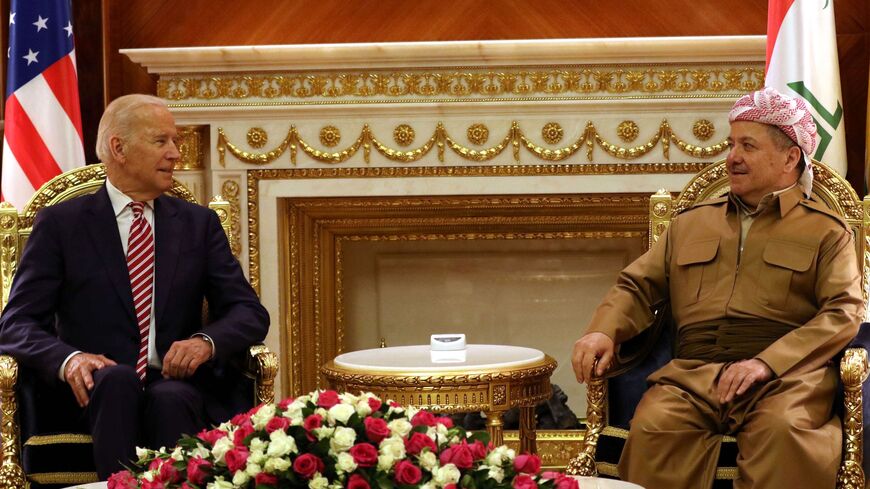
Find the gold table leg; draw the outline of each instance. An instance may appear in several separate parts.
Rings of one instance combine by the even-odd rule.
[[[536,419],[534,406],[520,407],[519,433],[520,443],[520,453],[536,453]]]
[[[503,444],[503,428],[502,411],[491,411],[485,413],[487,420],[486,424],[488,433],[489,433],[491,443],[495,446],[499,446]]]

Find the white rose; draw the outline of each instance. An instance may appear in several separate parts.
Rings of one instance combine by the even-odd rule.
[[[372,409],[369,405],[367,397],[362,396],[354,405],[356,412],[360,418],[364,418],[372,413]]]
[[[488,478],[492,479],[499,483],[503,481],[505,474],[504,470],[500,467],[496,466],[491,466],[493,467],[489,467]]]
[[[438,463],[438,458],[433,451],[425,450],[419,454],[418,459],[420,466],[427,471],[431,472],[437,467]]]
[[[388,414],[401,414],[405,412],[404,408],[398,405],[394,406],[390,406],[388,409]],[[389,403],[389,401],[386,402]]]
[[[281,457],[291,453],[298,453],[298,448],[294,438],[290,436],[285,432],[281,430],[275,430],[270,435],[270,442],[266,452],[267,455],[271,457]]]
[[[247,462],[250,466],[251,463],[261,465],[266,461],[266,455],[262,449],[258,449],[256,450],[252,450],[249,455]]]
[[[208,483],[206,487],[208,489],[234,489],[234,485],[231,481],[227,481],[221,476],[217,476],[214,482]]]
[[[314,477],[310,480],[308,485],[309,489],[327,489],[329,485],[329,480],[319,475]]]
[[[266,449],[268,442],[258,437],[254,437],[250,440],[249,449],[252,451],[259,450],[263,451]]]
[[[272,474],[288,470],[291,466],[290,461],[284,458],[278,457],[274,457],[268,459],[264,465],[264,470],[267,472]]]
[[[382,455],[384,454],[378,456],[377,469],[384,472],[388,471],[392,468],[396,461],[396,459],[391,455]]]
[[[250,477],[255,477],[262,472],[262,466],[257,463],[252,463],[249,458],[248,462],[245,469],[245,473]]]
[[[338,472],[350,473],[357,469],[357,465],[354,461],[353,456],[346,452],[338,453],[336,464],[336,468]]]
[[[359,397],[355,395],[348,392],[345,392],[338,395],[341,402],[347,404],[352,405],[359,401]]]
[[[314,414],[317,414],[321,416],[321,418],[326,419],[328,415],[328,411],[325,408],[321,407],[317,407],[314,412]]]
[[[382,455],[388,455],[396,459],[401,459],[405,457],[405,447],[404,440],[398,436],[394,436],[382,440],[379,446],[379,453]]]
[[[298,398],[288,405],[287,409],[283,412],[283,416],[291,419],[291,424],[296,425],[301,425],[303,420],[302,410],[306,404]]]
[[[238,470],[233,476],[232,481],[233,485],[237,487],[241,487],[245,485],[251,477],[243,470]]]
[[[348,451],[352,447],[354,446],[356,439],[356,433],[354,429],[346,427],[337,427],[330,441],[330,447],[332,451],[336,453]]]
[[[448,484],[458,482],[461,474],[458,468],[453,463],[449,463],[436,469],[433,474],[433,479],[437,485],[442,487]]]
[[[337,422],[344,424],[346,424],[348,420],[355,412],[354,406],[350,404],[336,404],[328,410],[327,420],[334,425]]]
[[[311,431],[316,436],[318,440],[321,440],[332,437],[336,429],[333,427],[323,427],[319,428],[316,428]]]
[[[142,478],[147,481],[152,483],[155,475],[154,471],[148,471],[144,472]]]
[[[264,429],[266,425],[275,415],[276,409],[274,404],[266,404],[261,407],[255,414],[251,416],[251,421],[253,425],[256,430],[260,430]]]
[[[216,462],[220,462],[224,460],[225,454],[233,448],[233,444],[231,440],[227,437],[223,437],[215,442],[211,452]]]
[[[170,456],[171,460],[180,461],[184,459],[181,447],[176,447]]]
[[[493,449],[487,456],[485,460],[488,465],[493,466],[502,466],[507,461],[512,461],[515,456],[514,450],[510,449],[503,445],[501,445]]]
[[[413,427],[407,419],[403,418],[399,418],[389,422],[388,426],[392,434],[400,436],[405,437],[409,434]]]
[[[198,456],[206,460],[210,455],[211,452],[207,449],[200,443],[197,443],[197,447],[191,450],[189,454],[190,458],[194,458],[194,457]]]

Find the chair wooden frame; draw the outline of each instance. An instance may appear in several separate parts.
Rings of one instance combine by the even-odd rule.
[[[867,350],[860,348],[848,348],[840,363],[840,375],[844,388],[843,433],[844,452],[837,479],[837,489],[865,488],[865,475],[862,467],[863,455],[863,412],[862,385],[870,373]],[[813,194],[846,219],[854,233],[861,271],[864,300],[867,304],[870,281],[870,195],[861,201],[848,182],[822,163],[814,162],[814,179]],[[702,201],[723,195],[730,190],[724,160],[711,165],[692,178],[675,200],[663,189],[650,197],[650,246],[664,233],[674,216]],[[591,380],[587,387],[587,425],[582,450],[568,463],[567,472],[574,475],[597,476],[600,470],[595,458],[598,440],[607,425],[608,401],[606,379],[620,374],[632,368],[644,351],[623,362],[617,362],[605,376]]]
[[[19,259],[29,236],[37,213],[42,208],[79,196],[95,192],[103,185],[106,178],[104,164],[94,164],[68,171],[54,178],[41,187],[28,202],[20,213],[8,203],[0,203],[0,280],[2,284],[2,295],[0,299],[0,310],[6,305]],[[22,444],[18,419],[18,402],[16,392],[18,377],[18,364],[12,357],[0,354],[0,440],[2,444],[2,463],[0,467],[0,489],[29,487],[29,480],[21,465]],[[254,398],[257,403],[274,402],[274,382],[278,367],[277,355],[269,350],[265,345],[255,345],[250,348],[243,368],[246,375],[254,380]],[[80,484],[98,481],[96,473],[83,472],[45,474],[38,482],[46,484]],[[223,228],[231,242],[231,205],[220,196],[215,196],[208,205],[218,216]],[[173,184],[167,194],[196,204],[195,196],[180,182],[173,178]],[[74,439],[65,440],[79,443],[91,443],[90,435],[71,435]]]

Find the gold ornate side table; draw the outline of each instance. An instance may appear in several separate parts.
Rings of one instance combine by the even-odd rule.
[[[374,393],[383,399],[391,399],[403,405],[414,406],[442,413],[483,411],[487,419],[487,429],[494,444],[503,444],[502,413],[514,407],[520,407],[520,451],[536,452],[534,407],[551,396],[550,376],[557,364],[554,359],[538,350],[521,347],[494,345],[468,345],[462,357],[442,359],[431,356],[428,345],[371,349],[342,354],[322,367],[322,372],[334,389],[349,392],[365,391]]]

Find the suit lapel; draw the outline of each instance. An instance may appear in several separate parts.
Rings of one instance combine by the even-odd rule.
[[[158,325],[165,311],[178,259],[182,233],[182,224],[177,215],[177,209],[171,199],[162,196],[155,199],[155,275],[155,325]]]
[[[91,217],[86,219],[84,225],[88,230],[94,245],[118,296],[132,321],[131,325],[135,330],[136,322],[128,269],[114,211],[105,186],[103,186],[94,194],[89,197],[90,201],[86,208]]]

